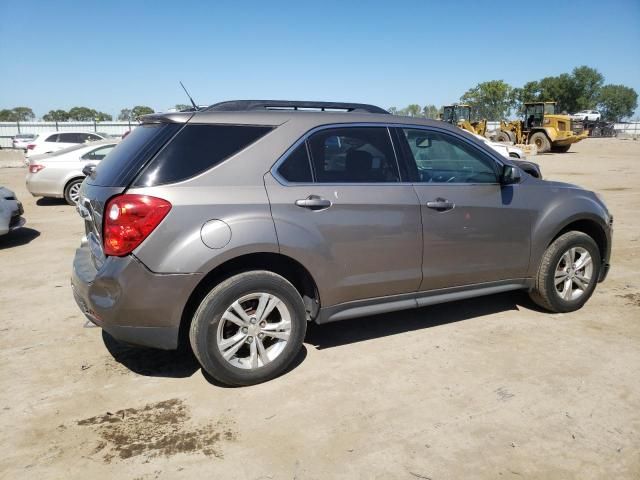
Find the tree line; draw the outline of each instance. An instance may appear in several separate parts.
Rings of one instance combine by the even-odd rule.
[[[623,85],[604,84],[604,76],[595,69],[587,66],[575,67],[572,72],[528,82],[520,88],[516,88],[501,80],[493,80],[480,83],[466,91],[458,100],[462,103],[469,104],[472,108],[474,118],[479,119],[499,120],[509,117],[512,112],[522,114],[524,102],[543,101],[557,101],[557,112],[574,113],[581,110],[592,109],[600,111],[603,119],[610,121],[619,121],[632,116],[638,105],[638,96],[634,89]],[[391,113],[409,116],[418,116],[428,118],[437,118],[441,110],[432,105],[423,106],[412,104],[402,109],[392,107],[388,109]]]
[[[72,121],[95,121],[100,122],[113,120],[113,116],[88,107],[80,106],[71,108],[67,111],[61,109],[51,110],[41,118],[45,121],[55,121],[59,122]],[[0,121],[9,122],[25,122],[34,121],[36,117],[32,109],[28,107],[16,107],[12,109],[0,109]],[[134,120],[142,115],[154,113],[154,109],[147,106],[140,105],[130,108],[122,108],[117,118],[119,121],[127,121]]]

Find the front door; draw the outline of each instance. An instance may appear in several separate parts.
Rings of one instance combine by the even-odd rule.
[[[441,131],[416,128],[402,128],[397,133],[415,181],[414,186],[420,200],[424,242],[423,259],[423,280],[420,287],[421,291],[525,277],[529,263],[531,211],[518,206],[513,197],[518,193],[517,186],[502,186],[499,182],[499,165],[493,158],[471,143],[457,136]]]
[[[291,150],[280,163],[274,176],[267,174],[265,180],[281,252],[303,264],[317,282],[323,307],[356,300],[416,292],[421,282],[422,244],[421,213],[416,194],[410,183],[402,183],[388,129],[384,127],[342,127],[319,130]]]

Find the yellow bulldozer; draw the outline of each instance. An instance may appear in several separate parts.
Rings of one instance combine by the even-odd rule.
[[[471,107],[466,104],[456,104],[452,105],[443,106],[442,120],[475,134],[485,136],[487,129],[487,121],[485,120],[471,121]]]
[[[525,103],[524,120],[501,121],[499,130],[491,139],[500,142],[510,142],[516,144],[536,144],[538,153],[555,152],[567,152],[572,144],[580,141],[588,136],[588,132],[577,135],[573,132],[571,119],[568,115],[556,114],[556,102],[532,102]]]

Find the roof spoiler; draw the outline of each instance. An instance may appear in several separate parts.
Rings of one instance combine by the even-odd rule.
[[[383,114],[389,114],[389,112],[377,106],[368,104],[337,102],[301,101],[277,100],[235,100],[217,103],[203,110],[206,111],[248,111],[281,110],[299,110],[304,109],[325,111],[346,112],[361,112]]]

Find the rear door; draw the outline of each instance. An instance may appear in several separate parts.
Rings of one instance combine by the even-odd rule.
[[[318,284],[323,307],[348,301],[415,292],[421,281],[422,241],[420,210],[414,189],[400,177],[397,161],[387,127],[341,127],[321,129],[289,150],[265,179],[281,252],[297,260],[308,269]]]
[[[465,139],[443,131],[418,128],[401,128],[396,131],[420,201],[424,243],[423,258],[423,279],[420,287],[421,291],[525,277],[529,262],[531,211],[516,206],[513,197],[517,192],[517,185],[503,186],[499,183],[499,165],[490,155]]]

